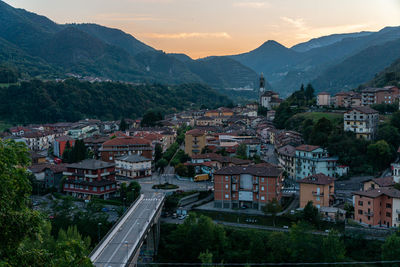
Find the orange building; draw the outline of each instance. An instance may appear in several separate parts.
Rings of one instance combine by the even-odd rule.
[[[334,185],[334,178],[325,175],[321,173],[312,175],[298,181],[300,185],[300,208],[304,208],[310,200],[317,208],[324,207],[328,207],[332,205],[334,200],[334,194],[335,190]]]
[[[222,168],[214,173],[214,206],[218,208],[247,208],[260,209],[275,198],[279,201],[282,195],[283,175],[283,169],[271,165],[263,166],[254,165],[252,166],[234,166]]]
[[[187,154],[191,157],[194,155],[200,154],[202,149],[206,146],[206,135],[204,131],[199,129],[192,129],[194,130],[187,131],[185,135],[185,153]]]
[[[396,227],[400,225],[400,191],[396,189],[392,188],[378,188],[365,191],[361,191],[353,192],[354,212],[354,219],[358,222],[365,225],[373,226],[377,226]]]

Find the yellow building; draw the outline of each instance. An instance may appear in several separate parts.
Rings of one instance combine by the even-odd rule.
[[[201,150],[206,146],[206,135],[204,131],[199,129],[194,129],[187,132],[186,131],[185,138],[185,153],[189,155],[191,158],[194,154],[195,155],[201,154]]]
[[[335,190],[334,189],[334,178],[325,175],[321,173],[315,174],[307,177],[299,181],[300,187],[300,208],[304,208],[310,200],[312,201],[314,206],[315,206],[319,209],[321,207],[330,207],[333,203],[333,199]]]
[[[367,106],[360,107],[354,107],[350,110],[344,113],[344,131],[351,131],[356,133],[357,138],[363,138],[367,140],[371,140],[375,138],[377,130],[379,119],[379,115],[377,111]]]

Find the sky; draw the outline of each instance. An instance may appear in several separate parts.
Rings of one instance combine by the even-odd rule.
[[[114,28],[120,29],[132,35],[141,41],[157,49],[170,53],[185,53],[193,58],[197,58],[215,55],[228,55],[246,52],[256,48],[268,40],[274,40],[288,47],[308,40],[313,38],[336,33],[344,33],[364,31],[377,31],[386,26],[400,26],[400,0],[4,0],[7,4],[34,12],[47,17],[58,23],[95,23]]]

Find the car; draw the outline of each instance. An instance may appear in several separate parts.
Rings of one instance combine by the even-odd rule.
[[[107,208],[102,208],[101,211],[104,212],[108,212],[110,210]]]
[[[289,229],[289,226],[283,226],[284,229]]]
[[[177,218],[177,214],[175,213],[174,212],[172,216],[175,220]]]
[[[295,212],[296,211],[292,210],[291,209],[290,214],[295,214]]]

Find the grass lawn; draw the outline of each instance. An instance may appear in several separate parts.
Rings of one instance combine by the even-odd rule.
[[[0,83],[0,88],[7,87],[8,87],[12,85],[19,85],[19,83]]]

